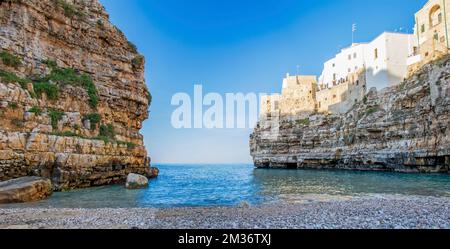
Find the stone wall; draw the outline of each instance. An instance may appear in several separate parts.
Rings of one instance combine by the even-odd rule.
[[[280,101],[281,95],[279,94],[273,94],[269,96],[261,96],[260,103],[260,116],[263,117],[271,115],[275,113],[279,114],[280,110]]]
[[[121,31],[109,22],[109,17],[102,5],[96,0],[23,0],[19,1],[1,0],[0,7],[0,181],[27,175],[37,175],[51,178],[56,190],[60,190],[109,184],[123,181],[128,173],[138,173],[153,177],[158,171],[150,169],[150,161],[143,143],[143,136],[138,132],[142,127],[142,123],[148,116],[148,108],[152,98],[144,83],[144,59],[137,51],[135,46],[129,42]]]
[[[316,107],[316,102],[317,80],[315,76],[287,76],[283,82],[283,86],[282,93],[280,99],[280,107],[281,115],[285,116],[288,115],[301,115],[304,113],[310,113],[315,111]]]
[[[329,113],[338,114],[345,113],[351,109],[355,103],[362,100],[366,92],[366,87],[365,70],[361,70],[357,72],[349,75],[345,81],[338,83],[334,86],[322,89],[321,89],[316,93],[317,103],[318,108],[317,111],[323,113]]]
[[[313,114],[306,121],[302,119],[296,120],[288,119],[260,121],[250,139],[251,154],[257,167],[284,168],[343,169],[408,172],[449,172],[450,157],[450,57],[426,65],[413,76],[398,86],[385,89],[379,92],[372,90],[346,114],[340,115]]]
[[[415,16],[415,44],[411,45],[414,47],[413,56],[419,56],[420,58],[419,62],[413,64],[408,67],[409,76],[426,64],[437,59],[441,58],[449,53],[449,49],[450,43],[449,39],[450,29],[450,0],[429,0],[422,9],[417,12]]]

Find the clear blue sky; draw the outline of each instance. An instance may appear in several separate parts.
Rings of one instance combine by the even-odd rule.
[[[194,84],[202,84],[205,92],[225,93],[230,92],[279,92],[283,76],[288,72],[295,74],[297,65],[301,65],[301,74],[320,74],[323,62],[330,58],[343,47],[351,45],[351,23],[357,23],[358,29],[354,40],[361,42],[369,41],[384,31],[394,31],[402,27],[411,33],[414,25],[414,13],[425,4],[427,0],[222,0],[129,0],[125,1],[101,0],[110,15],[111,21],[121,29],[146,57],[146,79],[153,96],[153,103],[150,110],[150,119],[145,122],[143,132],[145,139],[145,144],[154,163],[230,163],[251,162],[248,144],[250,129],[240,130],[173,129],[170,123],[171,114],[175,108],[170,103],[173,94],[180,92],[192,93]]]

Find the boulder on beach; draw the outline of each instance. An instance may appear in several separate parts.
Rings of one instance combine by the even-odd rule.
[[[135,189],[144,188],[148,187],[149,183],[147,177],[137,174],[131,173],[127,176],[126,187],[128,189]]]
[[[23,177],[1,182],[0,183],[0,204],[14,203],[29,202],[36,201],[44,199],[48,197],[52,194],[52,185],[50,180],[45,178],[30,176],[26,177]]]

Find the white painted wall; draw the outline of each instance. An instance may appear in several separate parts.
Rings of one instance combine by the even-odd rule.
[[[336,80],[345,80],[348,74],[352,73],[361,68],[366,68],[366,73],[367,89],[375,87],[379,90],[386,87],[399,84],[407,75],[407,59],[410,53],[410,45],[413,35],[409,34],[391,33],[385,32],[369,43],[353,44],[351,47],[344,49],[332,59],[328,61],[324,64],[324,69],[319,79],[319,83],[332,88],[334,76],[336,73]],[[375,56],[375,51],[377,51],[378,57]]]
[[[367,44],[353,44],[351,47],[343,49],[336,57],[328,61],[324,65],[324,69],[319,79],[319,85],[324,85],[332,87],[335,80],[337,84],[341,80],[345,80],[348,74],[355,72],[359,69],[364,68],[364,48]]]

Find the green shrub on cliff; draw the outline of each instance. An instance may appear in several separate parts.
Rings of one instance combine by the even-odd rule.
[[[18,108],[18,104],[15,102],[10,102],[8,105],[8,107],[14,110]]]
[[[102,20],[100,19],[98,20],[97,21],[97,25],[101,30],[105,30],[106,29]]]
[[[53,60],[49,59],[45,59],[47,60],[44,60],[41,62],[45,64],[52,69],[57,67],[57,62]]]
[[[115,133],[114,128],[112,124],[107,124],[109,125],[101,125],[99,129],[99,135],[94,139],[98,139],[103,141],[106,143],[113,141],[115,141]]]
[[[51,120],[51,124],[53,129],[57,129],[58,127],[58,122],[63,119],[64,113],[64,112],[58,110],[52,109],[50,109],[48,115],[49,115]]]
[[[42,109],[37,106],[35,106],[31,108],[28,110],[28,112],[33,113],[38,116],[42,114]]]
[[[306,126],[310,125],[310,119],[308,118],[304,118],[306,119],[301,119],[296,121],[297,124],[300,125]]]
[[[152,96],[151,92],[147,89],[146,90],[146,96],[148,101],[148,105],[150,106],[152,102]]]
[[[20,66],[21,65],[21,61],[19,57],[13,55],[8,52],[4,51],[0,52],[0,58],[5,65],[16,68]]]
[[[365,116],[369,116],[370,115],[378,112],[382,110],[378,107],[371,107],[373,108],[368,108],[365,113],[367,115]]]
[[[96,87],[91,78],[91,77],[85,74],[84,73],[81,77],[83,87],[84,87],[88,94],[89,98],[89,103],[92,108],[96,108],[98,104],[99,100],[98,93]]]
[[[133,67],[133,68],[137,68],[142,67],[142,66],[144,62],[144,57],[141,55],[137,55],[139,56],[134,57],[131,62]]]
[[[36,82],[34,83],[33,84],[33,88],[36,95],[40,97],[42,96],[42,93],[45,93],[48,99],[53,100],[57,100],[59,95],[59,89],[57,85],[46,82]]]
[[[87,114],[83,116],[83,121],[88,120],[90,121],[90,124],[91,130],[96,130],[94,129],[98,126],[97,125],[101,120],[101,115],[98,113],[90,113],[92,114]]]
[[[57,86],[53,84],[50,84],[50,82],[59,84],[63,85],[67,84],[70,85],[84,88],[86,90],[89,97],[89,103],[92,108],[96,108],[99,100],[96,87],[89,75],[83,73],[81,74],[77,73],[74,69],[70,68],[63,68],[53,67],[56,65],[50,61],[48,65],[53,69],[50,74],[38,80],[38,81],[43,83],[38,84],[45,84],[42,86],[43,90],[49,90],[50,86],[53,85],[57,88]],[[51,89],[53,93],[57,93],[57,89]],[[51,96],[57,98],[57,96],[53,95]],[[35,90],[37,94],[39,93]]]
[[[114,140],[115,134],[114,128],[112,124],[107,124],[109,125],[102,125],[100,126],[99,135],[102,137],[106,137]]]
[[[126,145],[127,147],[127,149],[134,149],[136,146],[137,145],[131,142],[117,141],[117,144],[120,145]]]
[[[133,53],[137,53],[138,52],[137,47],[135,44],[130,41],[128,41],[128,45],[131,50]]]
[[[14,73],[3,70],[0,69],[0,76],[4,82],[9,83],[17,83],[24,89],[28,88],[26,87],[27,83],[32,82],[28,79],[25,79],[21,78],[15,74]]]
[[[69,18],[72,18],[76,16],[80,18],[84,18],[85,14],[81,11],[74,5],[69,3],[64,0],[55,0],[56,4],[64,10],[64,15]]]

